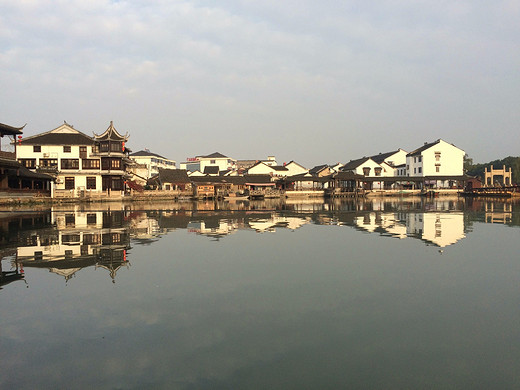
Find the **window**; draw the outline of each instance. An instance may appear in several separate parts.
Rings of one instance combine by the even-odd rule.
[[[414,174],[417,173],[417,169],[415,167],[414,170]]]
[[[101,234],[85,234],[83,237],[83,242],[85,245],[89,245],[100,244],[101,242]],[[87,222],[88,220],[88,214],[87,216]]]
[[[418,172],[419,174],[422,173],[422,167],[418,167]]]
[[[79,148],[80,158],[87,158],[87,147],[85,146],[80,146]]]
[[[66,153],[70,153],[71,151],[71,146],[63,146],[63,152]]]
[[[97,222],[97,217],[95,213],[90,213],[88,214],[87,215],[87,225],[96,224]],[[87,178],[87,183],[88,183],[88,179],[90,178]],[[88,184],[86,185],[88,186]]]
[[[109,150],[109,143],[107,142],[101,142],[99,146],[99,151],[104,152],[108,152]]]
[[[99,153],[99,145],[95,144],[97,145],[93,145],[92,148],[92,153],[94,154]]]
[[[435,161],[438,161],[436,162],[440,161],[441,153],[439,152],[435,152]]]
[[[376,176],[381,176],[382,168],[378,167],[377,167],[375,169],[374,167],[375,175]]]
[[[42,168],[57,168],[58,166],[58,160],[56,159],[40,159],[39,162],[39,166]]]
[[[86,189],[96,189],[96,177],[87,177],[86,180]],[[94,215],[95,217],[95,214]]]
[[[34,145],[33,147],[33,151],[34,153],[38,153],[41,152],[41,146],[39,145]]]
[[[99,169],[100,167],[100,160],[98,159],[82,159],[82,169]]]
[[[61,159],[61,169],[79,169],[79,159]]]
[[[65,177],[65,189],[66,189],[70,190],[75,188],[75,181],[74,177]]]
[[[75,224],[75,215],[73,214],[66,214],[65,217],[65,222],[66,226],[74,226]],[[77,235],[77,236],[77,240],[76,238],[73,240],[79,242],[79,235]],[[70,235],[72,236],[76,236],[76,235]],[[65,242],[64,238],[63,241]]]
[[[110,145],[110,151],[117,152],[122,152],[122,146],[121,142],[111,142]]]
[[[117,170],[121,168],[121,159],[117,158],[105,158],[103,159],[102,160],[102,169],[105,170],[115,169]]]
[[[215,164],[216,162],[216,160],[210,160],[210,164]]]
[[[418,162],[422,162],[422,156],[419,156],[418,158]]]
[[[371,168],[369,167],[365,167],[361,168],[363,169],[363,174],[366,176],[368,176],[370,173]]]
[[[437,173],[441,172],[440,171],[440,165],[436,165],[435,168]]]
[[[35,169],[36,167],[36,159],[20,159],[19,162],[25,167],[31,169]]]

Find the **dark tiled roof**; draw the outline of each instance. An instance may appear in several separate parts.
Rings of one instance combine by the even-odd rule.
[[[171,169],[159,168],[159,172],[158,176],[161,183],[188,183],[190,180],[187,174],[187,171],[183,169]]]
[[[400,151],[398,150],[394,151],[384,153],[380,153],[376,155],[370,157],[372,160],[379,164],[383,162],[387,158]]]
[[[228,157],[218,152],[214,152],[214,153],[204,156],[198,156],[196,157],[205,158],[228,158]]]
[[[364,157],[356,160],[352,160],[344,165],[344,166],[339,169],[342,171],[347,171],[355,169],[365,162],[370,158],[368,157]]]
[[[324,165],[320,165],[316,166],[309,170],[309,173],[312,174],[317,174],[324,169],[330,166],[327,165],[329,164],[322,164]]]
[[[22,140],[22,146],[27,144],[32,145],[90,145],[94,144],[94,139],[78,131],[75,133],[55,133],[49,132],[29,137]]]
[[[101,140],[122,141],[126,141],[128,137],[129,136],[124,136],[120,135],[113,125],[113,122],[111,121],[109,126],[102,135],[95,135],[96,140],[101,141]]]
[[[206,174],[219,174],[219,167],[217,166],[206,166],[203,173]]]
[[[3,168],[7,170],[8,175],[17,176],[27,178],[39,179],[46,180],[55,180],[52,176],[46,174],[34,172],[21,165],[18,161],[5,159],[0,158],[0,168]]]
[[[131,157],[139,157],[144,156],[142,157],[152,156],[161,158],[166,159],[166,158],[162,156],[155,153],[150,152],[145,150],[140,150],[142,151],[135,152],[129,155]]]
[[[440,142],[440,139],[436,141],[431,143],[426,143],[421,147],[407,154],[407,156],[411,156],[420,154],[422,151],[426,150]]]
[[[271,166],[270,168],[274,169],[272,170],[281,171],[288,171],[288,168],[284,167],[286,166],[282,166],[276,165],[278,166]]]
[[[272,179],[270,175],[264,175],[258,174],[260,175],[244,175],[244,177],[247,183],[260,183],[258,184],[266,183],[270,183],[272,182],[271,178]]]
[[[25,125],[19,128],[17,128],[1,123],[0,124],[0,134],[3,135],[13,135],[22,134],[22,131],[25,126]]]

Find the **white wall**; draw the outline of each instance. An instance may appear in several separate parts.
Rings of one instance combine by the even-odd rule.
[[[464,151],[442,140],[441,139],[438,143],[425,150],[418,156],[407,156],[407,161],[409,176],[413,177],[432,176],[456,176],[463,175],[464,171],[463,167]]]

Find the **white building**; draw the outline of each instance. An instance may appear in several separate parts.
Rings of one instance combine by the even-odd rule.
[[[212,166],[217,166],[220,171],[236,170],[236,164],[237,160],[228,157],[218,152],[217,152],[204,156],[197,156],[192,158],[188,158],[186,162],[180,163],[180,169],[185,169],[190,172],[200,171],[200,172],[204,173],[206,167]]]
[[[461,176],[464,174],[463,163],[465,151],[440,139],[431,143],[426,143],[421,147],[407,154],[406,163],[407,176],[414,177],[432,177]]]
[[[369,157],[364,157],[359,159],[350,161],[345,164],[340,170],[344,172],[350,172],[368,177],[372,177],[393,176],[393,172],[388,172],[384,171],[383,167],[379,164]]]
[[[145,165],[147,169],[146,179],[149,179],[153,176],[159,174],[159,168],[170,169],[176,169],[176,161],[168,159],[160,155],[151,152],[147,149],[136,152],[129,154],[130,159],[134,160],[137,164],[141,165]]]
[[[406,163],[407,152],[404,150],[399,148],[398,150],[384,153],[379,153],[378,155],[370,156],[373,161],[381,165],[383,169],[382,176],[388,177],[389,176],[399,176],[398,166],[404,166]]]
[[[250,175],[270,175],[274,177],[283,177],[288,176],[289,171],[286,167],[282,166],[270,166],[265,163],[260,161],[248,169],[247,172]]]
[[[112,122],[103,134],[91,137],[77,130],[66,122],[60,126],[47,132],[24,138],[18,143],[16,150],[16,158],[23,165],[29,169],[42,173],[47,173],[55,177],[55,187],[52,192],[53,197],[61,193],[68,193],[72,196],[78,196],[82,191],[99,192],[108,190],[120,193],[124,189],[123,178],[125,167],[123,159],[126,155],[125,148],[125,143],[129,136],[121,136],[114,127]]]
[[[288,171],[287,176],[292,176],[296,175],[305,174],[309,172],[309,170],[301,165],[297,163],[294,161],[290,161],[290,162],[284,165],[284,166]]]

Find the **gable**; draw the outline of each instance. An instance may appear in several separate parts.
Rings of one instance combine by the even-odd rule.
[[[22,138],[22,145],[90,145],[94,144],[94,139],[75,129],[65,122],[64,124],[53,130],[32,136]]]

